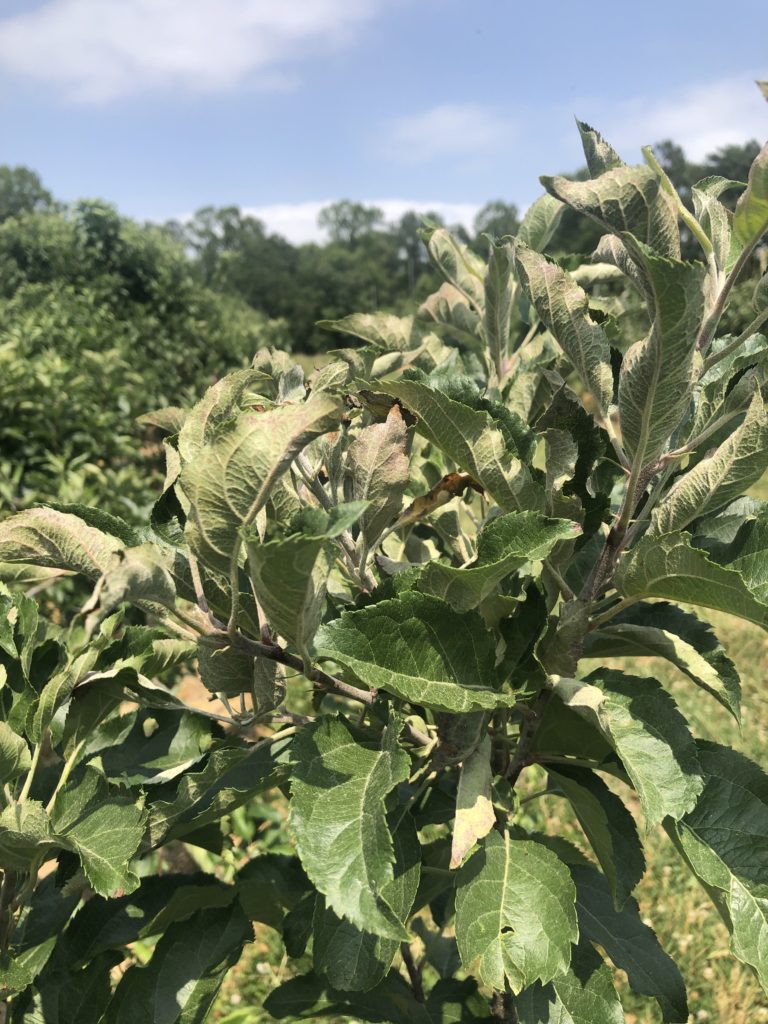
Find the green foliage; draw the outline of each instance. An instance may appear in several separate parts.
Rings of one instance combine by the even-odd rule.
[[[687,211],[650,153],[644,166],[627,166],[594,130],[580,124],[590,179],[544,178],[549,193],[524,217],[518,236],[491,242],[487,260],[440,226],[426,231],[427,248],[444,282],[416,315],[353,314],[324,325],[352,342],[308,381],[287,354],[268,350],[214,385],[192,408],[166,407],[146,417],[166,431],[166,481],[146,524],[136,528],[104,510],[71,503],[23,510],[0,522],[0,559],[15,588],[0,591],[0,870],[0,979],[11,1020],[66,1019],[71,1006],[94,1021],[202,1021],[258,923],[273,930],[294,966],[265,1002],[275,1018],[423,1022],[499,1020],[619,1024],[624,1013],[611,968],[620,969],[638,996],[655,999],[669,1024],[688,1020],[684,981],[641,914],[633,895],[644,874],[649,833],[658,824],[728,924],[733,954],[768,984],[768,775],[733,749],[697,737],[662,675],[604,665],[612,659],[663,658],[714,712],[740,714],[739,674],[712,629],[674,602],[717,609],[768,629],[768,510],[740,493],[764,471],[766,340],[756,327],[732,339],[718,328],[733,286],[764,230],[763,151],[731,221],[703,185]],[[557,265],[542,255],[564,203],[601,225],[600,263]],[[78,574],[93,583],[92,597],[73,621],[52,625],[22,587],[56,572]],[[567,802],[579,824],[578,845],[537,826],[529,804],[545,794]],[[86,208],[80,214],[104,265],[121,253],[121,233],[102,210]],[[367,220],[348,204],[332,212],[343,245],[363,246]],[[202,683],[221,703],[191,702],[173,675],[195,656]],[[701,245],[703,260],[682,262],[679,220]],[[181,849],[203,870],[187,874],[174,864]],[[548,787],[520,797],[532,776]]]
[[[17,198],[13,211],[0,218],[0,436],[0,490],[4,503],[18,507],[35,500],[68,498],[98,503],[139,522],[145,514],[159,470],[157,455],[135,455],[143,431],[132,421],[149,408],[185,401],[226,370],[244,364],[258,346],[279,340],[281,333],[235,298],[218,296],[200,286],[181,246],[157,228],[135,224],[102,203],[81,203],[70,210],[56,209],[41,200]],[[45,396],[45,415],[41,415],[41,396]],[[4,180],[0,177],[0,206]]]

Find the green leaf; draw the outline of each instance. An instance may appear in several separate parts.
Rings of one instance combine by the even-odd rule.
[[[397,939],[381,937],[362,931],[349,921],[338,917],[326,904],[322,897],[318,897],[313,920],[313,962],[315,971],[324,975],[333,988],[345,991],[362,991],[371,989],[385,978],[399,947]],[[421,852],[417,834],[411,818],[406,815],[392,834],[395,857],[393,878],[382,887],[381,896],[404,926],[413,905],[419,881],[421,860]],[[396,822],[400,815],[400,811],[394,811],[390,819]]]
[[[438,562],[429,562],[418,581],[419,590],[444,599],[457,611],[467,611],[475,607],[496,590],[497,585],[515,570],[530,562],[538,562],[546,558],[560,541],[573,539],[582,533],[578,524],[561,519],[550,519],[536,512],[514,512],[494,518],[479,532],[477,557],[465,568],[457,568]]]
[[[249,568],[254,589],[268,622],[278,634],[297,646],[302,655],[308,655],[323,613],[328,578],[333,567],[336,548],[332,541],[346,531],[366,509],[366,502],[357,501],[336,506],[328,513],[317,510],[316,519],[301,532],[262,543],[255,528],[245,532]]]
[[[532,482],[529,472],[494,421],[490,413],[456,401],[420,382],[400,380],[376,382],[376,390],[399,399],[419,418],[418,429],[462,469],[485,488],[505,511],[543,507],[543,498]]]
[[[661,947],[653,931],[642,921],[638,904],[631,896],[620,912],[615,909],[608,883],[596,868],[586,863],[570,868],[576,886],[579,929],[583,938],[602,947],[616,967],[626,972],[630,987],[636,992],[656,998],[663,1013],[663,1020],[672,1024],[684,1024],[689,1019],[684,981],[676,964]]]
[[[768,228],[768,143],[766,143],[755,159],[750,169],[747,188],[737,203],[733,220],[733,231],[744,247],[752,247],[757,243]]]
[[[636,605],[587,636],[583,655],[588,658],[661,657],[673,664],[694,682],[712,695],[739,721],[741,690],[738,672],[709,626],[694,615],[667,603],[662,602],[653,604],[643,603]]]
[[[447,281],[462,292],[479,314],[483,315],[485,298],[483,285],[486,267],[479,257],[466,246],[456,240],[450,232],[442,227],[425,232],[428,251],[436,267]]]
[[[364,553],[374,545],[384,530],[395,520],[402,509],[403,496],[409,481],[409,463],[406,427],[398,405],[393,405],[384,423],[375,423],[362,429],[347,451],[347,465],[352,501],[367,502],[367,506],[358,519],[361,539],[358,543]]]
[[[340,410],[338,403],[322,393],[301,405],[286,405],[262,413],[246,412],[227,425],[182,471],[181,484],[192,505],[186,531],[191,546],[209,566],[229,574],[233,555],[239,547],[239,528],[250,523],[268,499],[271,488],[306,444],[335,427]]]
[[[0,812],[0,868],[24,871],[29,871],[33,860],[41,854],[54,846],[54,837],[50,821],[40,801],[26,799],[23,803],[12,804],[6,807]]]
[[[644,874],[645,860],[634,820],[622,800],[609,789],[598,775],[587,769],[569,766],[562,766],[555,769],[548,767],[549,776],[569,801],[610,884],[615,906],[620,910]]]
[[[538,843],[492,832],[459,872],[456,895],[456,934],[463,965],[469,971],[477,963],[477,975],[483,984],[504,990],[506,979],[515,994],[539,980],[545,984],[568,968],[571,958],[571,945],[578,937],[575,904],[576,893],[567,868],[554,854]]]
[[[323,329],[353,336],[379,348],[389,351],[406,351],[418,348],[429,335],[429,331],[417,320],[412,316],[400,317],[390,313],[379,312],[371,314],[361,313],[351,314],[339,320],[319,320],[315,326]]]
[[[588,942],[582,940],[574,949],[570,968],[544,987],[538,983],[516,997],[515,1002],[520,1024],[599,1024],[624,1024],[625,1019],[620,1000],[615,990],[611,971],[603,962],[601,957]]]
[[[623,445],[637,466],[646,466],[662,453],[670,436],[679,424],[690,401],[695,383],[700,373],[701,358],[696,348],[696,338],[703,314],[703,265],[681,263],[657,257],[644,247],[634,246],[648,286],[651,307],[652,325],[648,336],[630,346],[623,359],[619,387],[619,407]]]
[[[577,126],[580,136],[590,176],[596,178],[608,171],[624,166],[624,163],[618,154],[596,129],[584,122],[577,120]]]
[[[484,281],[484,325],[486,341],[491,357],[492,365],[502,372],[508,349],[514,294],[512,277],[513,251],[508,242],[499,244],[491,239],[489,259]]]
[[[543,252],[556,231],[565,206],[551,195],[545,193],[531,204],[524,216],[516,237],[517,241],[537,252]]]
[[[492,801],[492,793],[491,740],[489,735],[485,734],[479,745],[464,761],[460,770],[456,801],[456,811],[453,829],[450,868],[457,868],[477,841],[485,837],[493,827],[496,819]]]
[[[410,764],[408,756],[398,745],[399,724],[395,722],[386,727],[379,748],[369,748],[358,743],[343,719],[324,717],[300,731],[294,743],[295,768],[292,781],[291,824],[303,867],[332,910],[366,932],[399,941],[408,937],[402,923],[383,895],[382,890],[393,878],[394,850],[386,819],[385,798],[397,785],[408,777]]]
[[[72,781],[57,794],[51,814],[51,819],[57,842],[78,855],[91,887],[101,895],[112,895],[118,890],[130,891],[138,886],[139,880],[130,869],[129,863],[137,851],[143,835],[145,820],[143,801],[126,792],[111,789],[101,775],[89,767],[78,781]]]
[[[768,606],[752,592],[748,583],[735,568],[722,566],[709,559],[703,550],[692,547],[689,538],[685,534],[674,533],[661,536],[644,537],[620,560],[615,579],[616,587],[624,597],[656,597],[720,610],[768,628]]]
[[[289,737],[283,739],[279,735],[273,740],[263,740],[251,746],[225,747],[211,751],[204,769],[188,772],[181,778],[175,794],[170,799],[155,801],[149,806],[149,844],[154,847],[175,838],[179,838],[218,820],[259,793],[285,782],[288,775],[286,757],[291,741]]]
[[[58,937],[54,935],[42,943],[21,952],[3,952],[0,956],[0,997],[4,997],[15,992],[21,992],[31,984],[43,969],[52,952]]]
[[[586,681],[553,677],[555,692],[564,704],[599,729],[617,753],[639,796],[648,828],[669,816],[678,819],[692,808],[703,786],[695,745],[685,720],[671,697],[656,680],[631,676],[615,671],[601,670]]]
[[[608,338],[601,327],[596,324],[589,315],[589,297],[569,274],[542,256],[518,243],[515,248],[516,267],[522,284],[539,315],[577,371],[583,383],[594,397],[603,413],[607,411],[612,401],[613,385]]]
[[[112,565],[113,554],[122,547],[122,543],[115,537],[86,524],[76,516],[47,508],[32,508],[16,514],[0,522],[0,561],[25,563],[48,568],[67,570],[82,574],[95,581]]]
[[[251,369],[244,369],[228,374],[208,389],[203,397],[187,414],[179,432],[178,450],[184,463],[191,461],[205,446],[213,441],[217,435],[243,408],[247,394],[255,390],[260,383],[268,379],[265,373]]]
[[[705,516],[726,505],[745,492],[762,477],[768,467],[768,418],[760,392],[756,389],[743,422],[709,455],[700,461],[689,471],[679,477],[652,513],[653,527],[658,534],[669,533],[681,530],[693,520]]]
[[[31,756],[27,745],[23,738],[16,735],[6,722],[0,721],[0,784],[12,782],[30,768]]]
[[[512,696],[496,692],[497,678],[494,641],[477,612],[459,614],[438,598],[407,590],[396,599],[383,601],[354,612],[344,612],[340,618],[321,627],[316,639],[317,655],[332,659],[348,668],[358,680],[375,689],[381,689],[409,702],[442,711],[458,713],[508,706],[515,702]]]
[[[102,1020],[104,1024],[134,1024],[138,1021],[150,1020],[155,1024],[201,1024],[208,1019],[208,1014],[227,971],[239,958],[245,943],[252,939],[252,927],[237,904],[224,908],[201,911],[187,921],[173,924],[159,941],[147,967],[130,967],[118,985]]]

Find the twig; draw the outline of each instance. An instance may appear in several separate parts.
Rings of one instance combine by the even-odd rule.
[[[401,954],[408,973],[411,986],[416,1001],[420,1003],[424,1003],[425,999],[420,969],[415,963],[410,945],[405,941],[401,943]]]
[[[247,637],[237,632],[233,637],[211,635],[210,639],[214,640],[223,646],[232,644],[246,650],[254,656],[263,657],[289,667],[304,675],[312,682],[319,685],[329,692],[360,702],[367,706],[372,706],[378,697],[374,692],[353,686],[315,667],[305,666],[301,658],[291,654],[277,644],[265,644]],[[426,746],[430,744],[430,737],[422,733],[407,722],[405,728],[410,739],[419,746]]]

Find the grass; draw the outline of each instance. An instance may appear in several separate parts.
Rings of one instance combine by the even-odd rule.
[[[662,944],[679,965],[688,988],[691,1024],[768,1024],[768,999],[762,992],[753,974],[729,953],[729,934],[706,894],[684,866],[660,827],[646,839],[647,871],[636,892],[644,920],[655,929]],[[731,745],[755,761],[765,764],[768,747],[768,693],[764,685],[764,666],[768,666],[768,635],[751,625],[715,612],[707,616],[740,672],[743,689],[742,731],[719,704],[664,662],[656,659],[625,659],[621,667],[639,674],[653,674],[673,693],[695,735]],[[273,1019],[260,1007],[271,990],[292,973],[308,969],[309,963],[286,965],[278,935],[269,929],[257,925],[257,938],[228,976],[212,1018],[220,1024],[265,1024]],[[531,805],[537,826],[578,841],[580,832],[564,801],[550,795]],[[633,995],[620,971],[616,979],[625,1007],[627,1024],[658,1024],[663,1020],[654,1001]],[[768,478],[752,493],[768,501]],[[524,787],[530,792],[541,788],[541,781],[530,777]],[[349,1017],[323,1018],[331,1024],[354,1021]]]

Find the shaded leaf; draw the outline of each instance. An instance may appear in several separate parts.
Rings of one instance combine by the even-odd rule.
[[[645,860],[634,820],[621,799],[610,790],[598,775],[587,769],[570,766],[547,769],[552,781],[558,786],[570,803],[610,884],[615,906],[620,910],[644,874]]]

